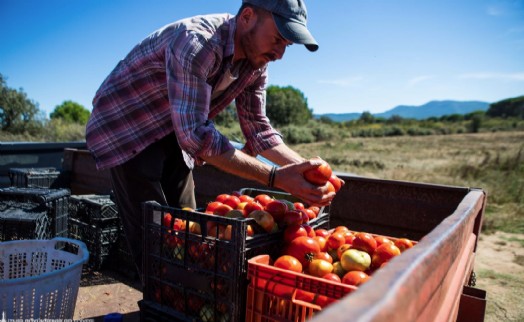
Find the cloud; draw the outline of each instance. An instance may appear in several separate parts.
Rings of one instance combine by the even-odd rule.
[[[332,85],[340,87],[348,87],[356,85],[361,82],[364,78],[360,76],[354,76],[356,77],[343,78],[339,79],[319,80],[318,83],[321,84],[325,84]]]
[[[524,72],[518,72],[516,73],[475,73],[463,74],[459,75],[459,78],[466,79],[489,80],[494,80],[517,81],[524,81]]]
[[[430,75],[423,75],[412,78],[408,82],[408,87],[412,87],[424,81],[434,78],[436,76]]]

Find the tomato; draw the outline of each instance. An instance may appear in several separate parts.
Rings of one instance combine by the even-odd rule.
[[[303,269],[302,264],[295,257],[288,255],[282,255],[274,262],[273,266],[283,269],[301,273]]]
[[[224,203],[224,201],[228,199],[231,196],[228,194],[222,194],[218,195],[215,199],[215,201],[222,203]]]
[[[375,236],[374,239],[375,239],[377,243],[377,247],[379,247],[381,245],[386,243],[394,245],[394,242],[388,238],[384,236]]]
[[[336,249],[338,258],[341,258],[342,253],[347,250],[351,248],[351,245],[349,244],[344,244],[342,245],[338,248]]]
[[[399,248],[401,252],[403,252],[408,249],[413,247],[414,246],[412,241],[406,238],[400,238],[396,240],[395,240],[394,244]]]
[[[321,259],[326,261],[332,264],[333,262],[333,258],[326,252],[321,251],[317,253],[312,257],[315,259]]]
[[[345,244],[352,244],[355,237],[355,236],[352,232],[348,230],[348,231],[343,232],[343,234],[345,238]]]
[[[322,164],[316,167],[305,171],[303,175],[305,179],[309,182],[313,184],[320,185],[325,185],[328,181],[331,176],[332,172],[331,168],[328,163],[324,161]]]
[[[172,218],[173,218],[171,214],[169,213],[165,213],[162,219],[162,223],[164,227],[166,227],[170,229],[172,228]]]
[[[328,231],[328,230],[321,228],[319,228],[315,230],[315,232],[316,236],[320,236],[326,238],[331,234]]]
[[[333,281],[341,283],[341,279],[337,274],[333,273],[329,273],[321,277],[324,279],[325,279]]]
[[[310,225],[304,223],[303,222],[302,227],[304,227],[307,233],[307,236],[312,238],[316,236],[316,234],[314,230]]]
[[[320,208],[317,206],[311,206],[307,208],[311,210],[318,216],[320,211]]]
[[[337,226],[334,230],[334,232],[345,232],[350,230],[345,226]]]
[[[230,194],[223,202],[223,203],[228,205],[234,209],[237,208],[237,207],[241,201],[240,201],[239,197],[231,195]]]
[[[239,195],[239,200],[242,202],[246,202],[253,201],[254,199],[254,198],[248,195],[241,195],[240,197]]]
[[[341,189],[342,185],[342,181],[334,174],[332,174],[329,179],[329,181],[333,186],[335,190],[335,192],[337,192]]]
[[[345,244],[345,236],[340,232],[333,232],[332,234],[327,237],[326,245],[328,250],[333,249],[337,249],[344,244]]]
[[[369,277],[365,272],[359,271],[349,271],[344,275],[342,279],[342,283],[355,286],[358,286],[368,281]]]
[[[368,233],[362,232],[358,232],[360,233],[355,234],[355,237],[352,243],[352,248],[353,248],[367,252],[371,256],[377,247],[377,245],[376,241],[372,235]]]
[[[282,220],[282,224],[285,225],[290,225],[297,224],[299,225],[303,223],[303,219],[302,214],[299,210],[289,210],[291,211],[287,211],[283,219]]]
[[[401,253],[400,249],[396,246],[388,243],[385,243],[378,247],[375,251],[372,256],[372,267],[378,268],[379,267],[386,262],[390,260],[394,257],[400,255]]]
[[[254,218],[257,223],[268,233],[273,232],[274,227],[277,227],[275,222],[274,219],[270,213],[264,210],[256,210],[249,213],[248,217],[250,218]]]
[[[333,265],[329,262],[325,260],[321,259],[313,259],[309,264],[308,269],[308,273],[313,276],[317,277],[321,277],[333,271]]]
[[[318,243],[314,239],[309,237],[302,236],[294,239],[289,243],[284,252],[284,254],[293,256],[298,259],[301,263],[303,267],[308,267],[308,264],[316,253],[320,252],[320,247]]]
[[[295,209],[300,210],[306,209],[305,208],[305,207],[303,203],[301,202],[294,202],[294,205]]]
[[[246,205],[244,206],[244,210],[243,208],[246,217],[252,212],[256,210],[263,210],[264,208],[262,205],[257,202],[253,200],[254,201],[248,201]]]
[[[307,232],[305,228],[300,225],[296,224],[292,224],[294,225],[288,225],[284,230],[284,242],[289,243],[294,239],[301,236],[307,236]]]
[[[346,274],[346,270],[343,268],[340,261],[337,261],[333,263],[333,273],[334,273],[341,278]]]
[[[229,205],[225,204],[220,204],[222,205],[219,205],[214,209],[213,214],[219,216],[224,216],[230,211],[234,209],[234,208]]]
[[[308,208],[306,209],[301,210],[306,213],[308,217],[309,220],[315,219],[317,216],[317,214],[312,210]]]
[[[336,191],[332,183],[328,181],[326,184],[327,186],[327,193],[336,192]]]
[[[213,214],[215,210],[218,206],[222,205],[223,203],[218,201],[214,201],[209,203],[208,204],[206,207],[205,213],[209,214]]]
[[[269,195],[265,194],[260,194],[256,196],[255,197],[254,199],[264,207],[268,205],[271,200],[273,200]]]
[[[288,211],[288,207],[286,203],[280,200],[272,200],[265,206],[265,210],[269,212],[274,218],[276,222],[282,222],[286,212]]]
[[[314,236],[316,237],[312,237],[316,240],[320,247],[320,251],[322,252],[326,252],[328,251],[327,249],[326,238],[325,238],[321,236]]]
[[[308,214],[307,214],[305,210],[296,210],[300,212],[302,218],[302,222],[305,223],[309,222],[310,219]]]

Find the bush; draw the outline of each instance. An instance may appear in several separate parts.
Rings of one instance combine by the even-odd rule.
[[[315,142],[315,137],[311,131],[308,127],[303,127],[292,125],[282,127],[281,132],[284,138],[284,141],[289,144],[310,143]]]

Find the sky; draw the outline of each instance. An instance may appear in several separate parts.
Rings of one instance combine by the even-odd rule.
[[[315,114],[367,112],[380,113],[401,105],[421,105],[433,100],[449,100],[495,102],[503,99],[524,95],[524,0],[306,0],[308,12],[308,27],[320,46],[317,52],[312,53],[299,44],[288,48],[282,60],[269,64],[269,84],[279,86],[292,86],[301,91]],[[91,110],[93,96],[104,79],[133,46],[154,31],[171,22],[194,15],[226,12],[235,14],[242,3],[238,0],[0,0],[0,71],[10,88],[22,89],[47,115],[65,100],[72,100]]]

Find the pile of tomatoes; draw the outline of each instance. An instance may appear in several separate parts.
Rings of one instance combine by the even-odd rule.
[[[279,268],[320,278],[357,287],[367,281],[374,272],[384,266],[393,258],[416,244],[417,243],[405,238],[394,238],[363,232],[350,231],[346,226],[339,226],[331,230],[319,228],[315,230],[306,224],[301,225],[289,225],[284,231],[284,238],[285,246],[281,256],[274,261],[273,265]],[[319,298],[307,292],[300,292],[301,299],[308,301]],[[316,304],[326,305],[332,303],[328,301]]]

